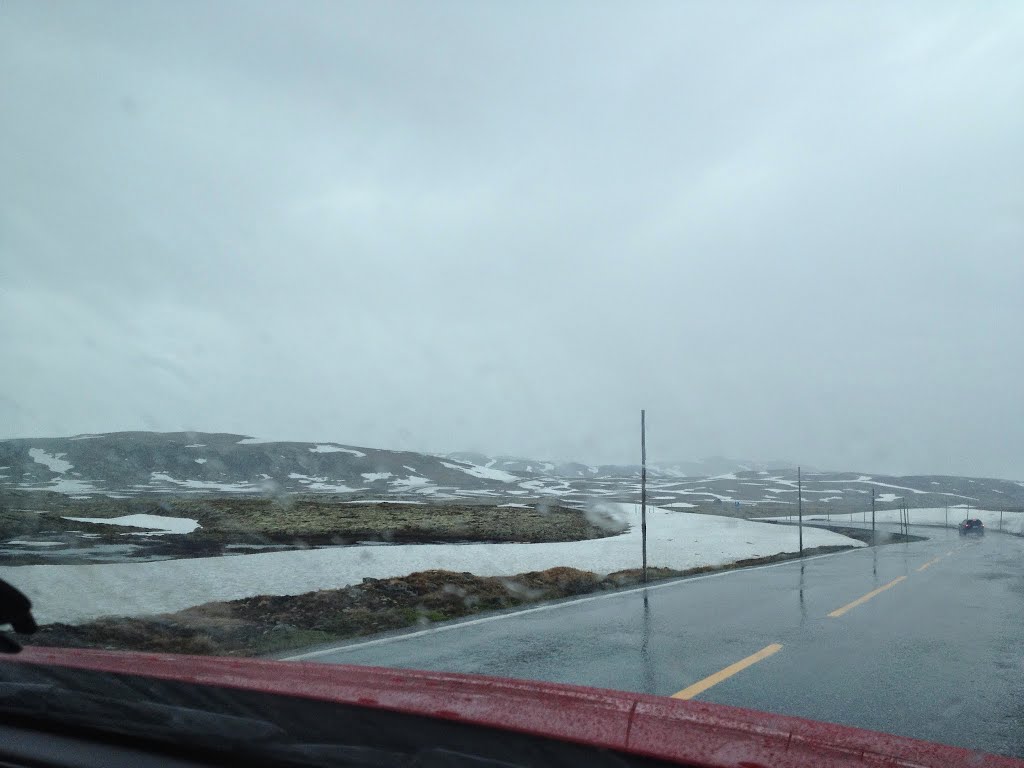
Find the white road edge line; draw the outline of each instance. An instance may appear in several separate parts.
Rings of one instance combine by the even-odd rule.
[[[683,578],[658,584],[638,587],[626,590],[595,595],[474,619],[470,619],[407,633],[371,640],[341,645],[286,657],[279,657],[280,661],[297,661],[389,643],[402,641],[473,625],[487,623],[521,616],[527,614],[558,609],[604,599],[616,598],[645,591],[682,586],[689,583],[746,572],[809,562],[815,560],[866,550],[871,547],[856,547],[847,550],[819,555],[807,558],[800,558],[758,566],[735,569]]]

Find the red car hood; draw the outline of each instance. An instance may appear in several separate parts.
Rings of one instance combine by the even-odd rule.
[[[348,705],[452,721],[598,747],[697,766],[860,766],[867,765],[1024,767],[1024,761],[831,724],[713,704],[576,686],[458,674],[293,662],[29,647],[20,654],[1,659],[5,663],[105,672]]]

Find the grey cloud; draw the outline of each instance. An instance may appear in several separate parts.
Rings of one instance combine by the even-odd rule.
[[[0,208],[0,322],[0,351],[12,372],[0,384],[0,421],[11,436],[135,428],[220,430],[430,450],[474,449],[608,462],[632,458],[639,407],[651,411],[651,454],[671,459],[717,454],[776,457],[842,469],[953,472],[1023,477],[1020,328],[1024,327],[1022,136],[1024,132],[1024,11],[1016,4],[673,3],[626,4],[324,3],[139,3],[6,3],[0,13],[0,99],[9,106],[0,125],[0,166],[6,169]]]

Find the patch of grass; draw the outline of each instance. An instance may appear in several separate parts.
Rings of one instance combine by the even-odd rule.
[[[351,503],[319,496],[279,498],[193,498],[175,499],[85,500],[62,503],[59,509],[24,509],[0,505],[0,539],[29,534],[78,530],[100,534],[103,539],[115,540],[119,533],[136,529],[63,520],[64,516],[108,518],[131,514],[148,514],[195,519],[202,526],[195,531],[151,543],[185,557],[191,549],[208,556],[227,544],[275,544],[317,546],[372,541],[403,543],[436,542],[554,542],[593,539],[622,532],[612,527],[593,524],[582,510],[553,505],[542,508],[500,508],[493,504],[455,503],[412,504],[394,503]]]
[[[249,648],[229,650],[227,655],[269,655],[297,648],[325,644],[338,639],[340,637],[324,631],[293,628],[278,629],[274,628],[254,640]]]

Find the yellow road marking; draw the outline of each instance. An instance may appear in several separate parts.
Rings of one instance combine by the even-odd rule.
[[[691,699],[704,691],[760,661],[778,652],[784,646],[776,643],[767,646],[756,653],[728,666],[713,674],[672,695],[672,698],[685,699]]]
[[[907,578],[906,576],[900,576],[888,583],[868,593],[846,605],[829,613],[828,616],[834,618],[838,618],[854,608],[866,602],[875,596],[889,589]]]
[[[915,570],[919,572],[926,570],[929,567],[940,560],[941,556],[936,557],[917,568]]]

